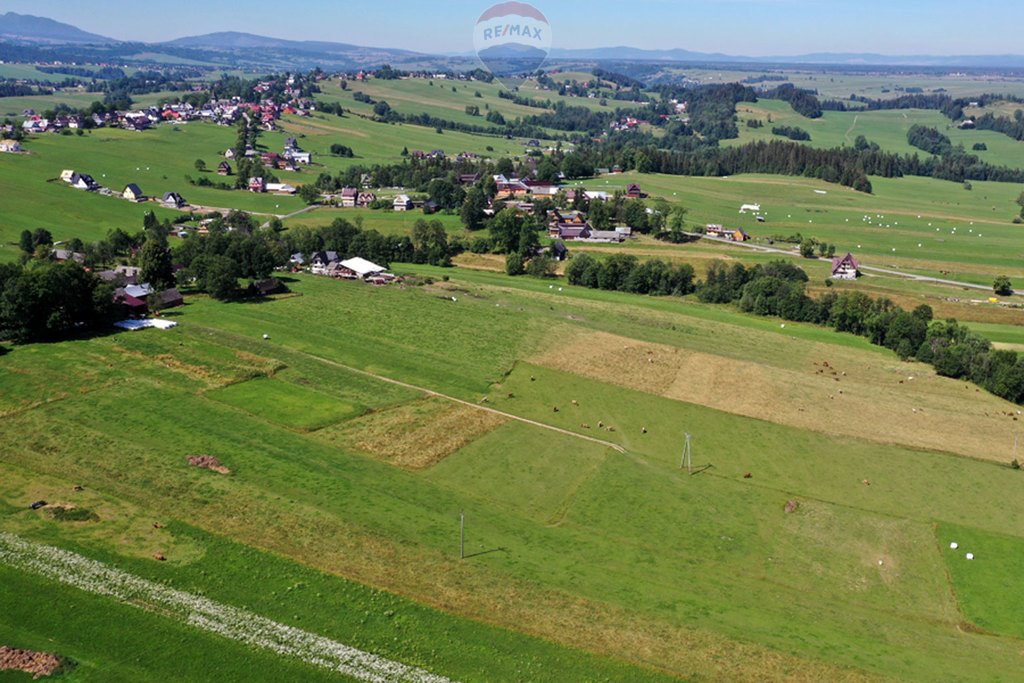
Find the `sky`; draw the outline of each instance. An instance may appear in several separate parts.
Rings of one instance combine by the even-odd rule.
[[[551,25],[555,49],[618,46],[687,50],[749,56],[783,56],[819,52],[867,52],[894,55],[922,54],[951,55],[1024,53],[1019,27],[1024,25],[1024,3],[1013,0],[858,0],[841,2],[812,0],[599,0],[536,0],[533,4],[546,15]],[[319,40],[438,53],[460,53],[472,50],[472,26],[493,1],[453,0],[429,3],[406,0],[378,0],[368,3],[349,0],[181,0],[126,5],[122,0],[0,0],[0,13],[8,11],[50,17],[111,38],[152,42],[219,31],[239,31],[281,38]]]

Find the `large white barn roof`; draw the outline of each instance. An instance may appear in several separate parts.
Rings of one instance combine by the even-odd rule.
[[[360,257],[356,257],[351,259],[341,262],[341,266],[356,273],[362,277],[369,275],[385,272],[386,269]]]

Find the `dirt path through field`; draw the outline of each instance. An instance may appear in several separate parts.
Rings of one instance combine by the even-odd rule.
[[[851,135],[856,128],[859,119],[859,115],[855,115],[854,119],[850,127],[843,136],[848,143],[853,144],[853,140],[851,140]]]

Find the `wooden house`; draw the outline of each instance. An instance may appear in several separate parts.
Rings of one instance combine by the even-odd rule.
[[[136,183],[130,183],[123,190],[122,195],[124,199],[134,202],[141,202],[145,200],[145,197],[142,191]]]
[[[835,257],[832,262],[831,276],[833,279],[846,280],[856,280],[859,275],[859,265],[857,261],[851,253],[847,253],[844,257]]]
[[[358,204],[359,193],[357,188],[350,187],[342,188],[341,195],[341,205],[345,208],[355,208]]]
[[[174,209],[181,209],[187,205],[187,203],[181,195],[175,192],[169,192],[164,194],[161,203],[165,208]]]

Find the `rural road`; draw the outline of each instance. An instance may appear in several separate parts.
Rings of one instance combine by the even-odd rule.
[[[322,205],[313,204],[315,205],[310,205],[298,210],[285,215],[276,215],[277,218],[283,221],[294,217],[300,215],[322,208]],[[269,227],[270,222],[268,221],[260,227],[265,228]]]
[[[356,368],[303,351],[296,349],[288,349],[293,352],[303,355],[328,365],[339,368],[380,381],[419,392],[429,396],[436,397],[523,423],[579,439],[591,442],[614,450],[620,453],[626,453],[625,449],[620,445],[519,416],[510,413],[467,401],[429,389]]]

